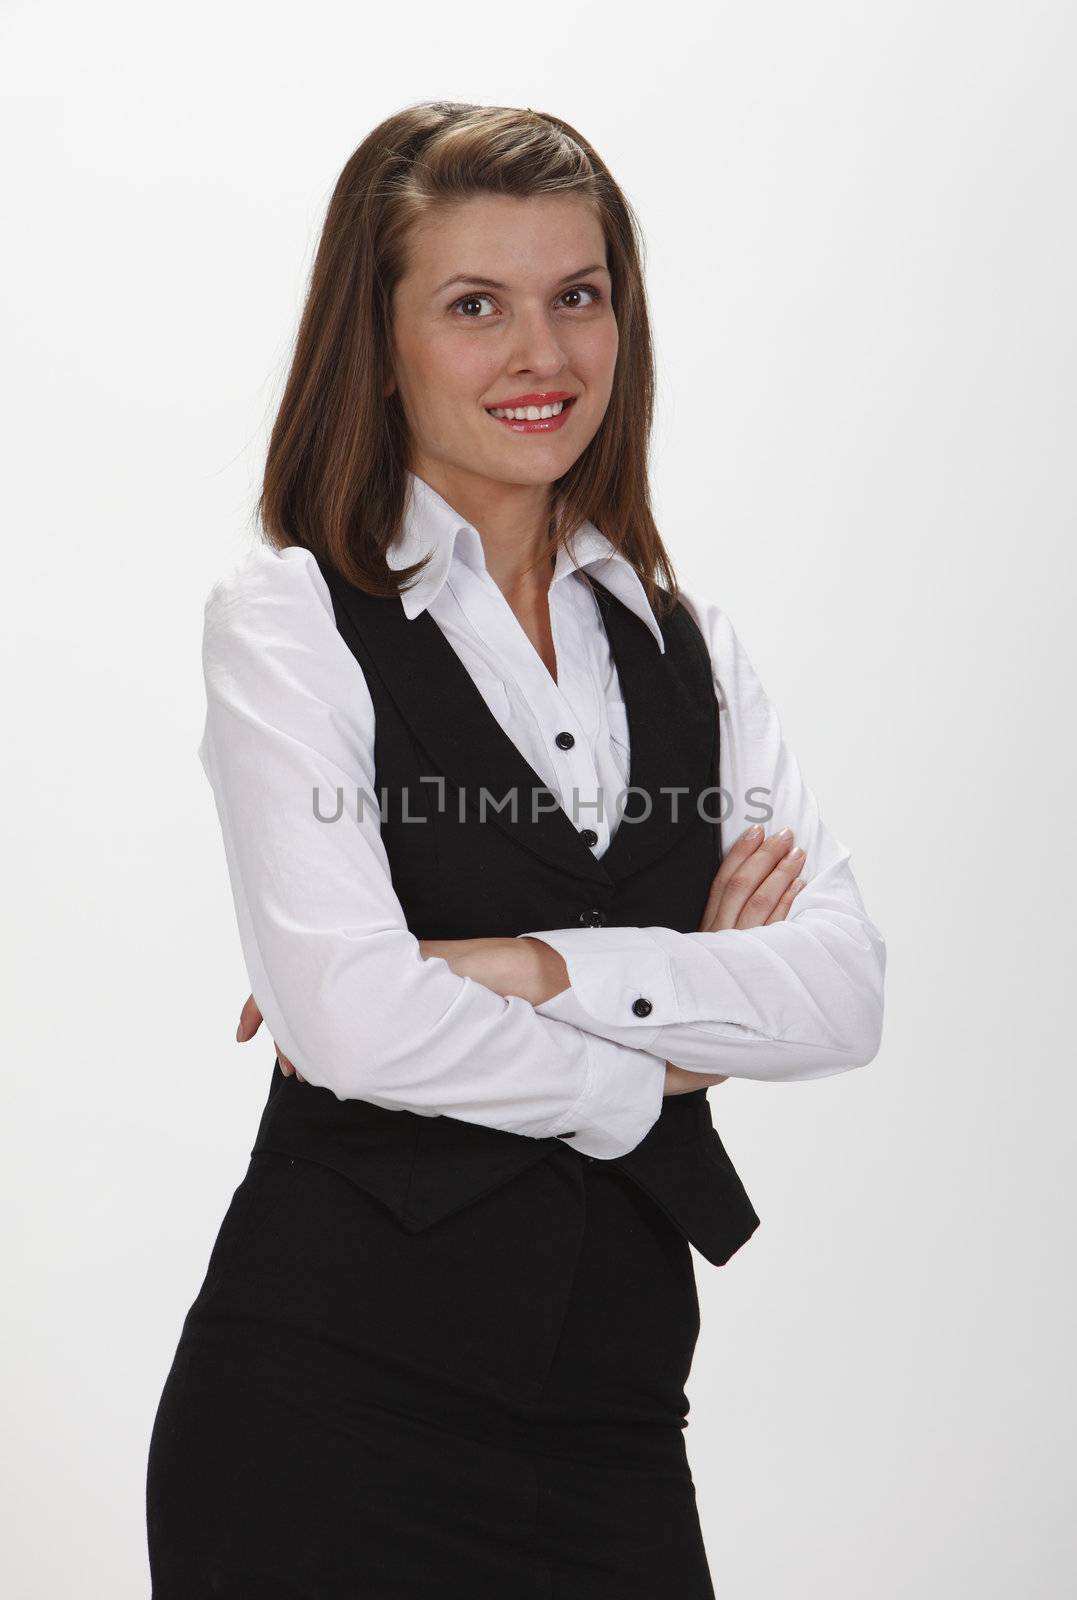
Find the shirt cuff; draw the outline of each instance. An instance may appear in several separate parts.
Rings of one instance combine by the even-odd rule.
[[[628,1043],[645,1051],[660,1027],[679,1021],[677,995],[669,956],[647,928],[634,927],[593,929],[581,928],[535,931],[519,935],[540,940],[561,954],[568,970],[571,989],[554,998],[555,1002],[570,993],[588,1021],[626,1031]],[[584,1027],[587,1022],[563,1010],[556,1015]],[[593,938],[596,931],[602,932],[600,949]]]
[[[584,1093],[559,1124],[549,1129],[549,1134],[563,1139],[580,1153],[607,1161],[628,1153],[640,1143],[657,1120],[663,1108],[666,1060],[634,1048],[627,1049],[598,1036],[586,1034],[588,1059]],[[543,1012],[550,1001],[535,1011]]]

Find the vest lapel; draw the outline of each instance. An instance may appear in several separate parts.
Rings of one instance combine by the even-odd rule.
[[[651,862],[671,847],[676,837],[669,786],[687,788],[676,800],[686,820],[709,779],[718,724],[715,698],[698,699],[684,657],[694,632],[699,650],[706,647],[684,612],[662,623],[667,652],[662,656],[645,624],[598,582],[592,581],[627,708],[630,744],[629,790],[615,836],[602,858],[595,858],[566,812],[493,715],[460,658],[427,610],[409,621],[398,600],[369,596],[324,568],[335,601],[338,624],[349,643],[358,642],[360,659],[368,656],[436,773],[465,791],[468,809],[502,829],[517,843],[555,867],[582,880],[607,887]],[[617,795],[606,797],[609,808],[616,806]]]
[[[600,863],[614,883],[658,859],[676,843],[679,825],[687,826],[695,816],[698,796],[717,769],[718,707],[713,692],[699,696],[700,652],[704,657],[704,682],[713,681],[703,638],[684,609],[661,621],[666,648],[662,656],[644,622],[601,585],[591,581],[604,621],[627,712],[630,744],[629,786],[620,823]],[[714,799],[705,806],[705,815],[715,815]]]
[[[360,643],[365,644],[386,689],[430,761],[431,775],[442,774],[465,793],[468,810],[505,831],[514,841],[561,870],[591,882],[607,883],[608,877],[553,794],[496,720],[458,655],[427,610],[409,621],[398,600],[368,596],[334,577],[334,596],[339,595],[345,614],[337,619],[347,639],[349,622]]]

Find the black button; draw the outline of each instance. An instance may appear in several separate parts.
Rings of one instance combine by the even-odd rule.
[[[602,926],[606,924],[607,920],[606,914],[600,908],[588,908],[580,912],[578,920],[581,926]]]
[[[644,1017],[650,1014],[653,1008],[652,1003],[645,998],[641,997],[634,1001],[631,1008],[635,1016]]]
[[[575,742],[573,734],[567,731],[561,731],[556,735],[555,740],[556,745],[563,750],[567,750],[573,747]]]
[[[590,829],[586,829],[581,832],[581,837],[583,841],[587,846],[592,847],[598,843],[598,833],[594,830]]]

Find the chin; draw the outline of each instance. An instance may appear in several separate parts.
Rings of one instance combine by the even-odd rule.
[[[552,460],[534,461],[526,465],[520,464],[502,464],[500,471],[495,470],[494,475],[507,482],[534,487],[549,486],[566,474],[573,464],[573,460],[556,461]]]

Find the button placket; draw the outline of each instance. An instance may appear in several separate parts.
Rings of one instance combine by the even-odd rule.
[[[554,734],[553,743],[562,754],[558,759],[568,768],[560,786],[562,808],[580,834],[581,840],[587,847],[593,848],[600,843],[600,834],[596,828],[584,825],[584,818],[599,816],[600,780],[592,749],[587,739],[579,739],[569,729],[561,729]]]
[[[601,779],[593,747],[594,729],[587,726],[588,698],[596,694],[587,656],[582,649],[571,590],[562,594],[563,584],[551,588],[550,611],[558,673],[555,681],[500,590],[483,566],[466,565],[454,579],[454,594],[471,627],[489,640],[503,640],[501,671],[510,671],[532,715],[534,731],[546,744],[549,760],[533,762],[570,821],[581,830],[584,846],[592,849],[609,836],[609,821],[599,809]],[[600,826],[583,828],[594,818]]]
[[[594,744],[601,727],[599,709],[601,690],[594,671],[589,631],[581,624],[581,608],[595,605],[589,586],[581,584],[569,565],[564,565],[564,582],[556,578],[550,589],[550,607],[559,664],[556,691],[574,719],[571,725],[559,728],[555,721],[555,744],[566,754],[571,749],[569,784],[566,791],[565,808],[586,847],[593,849],[609,837],[602,806],[602,771]],[[584,610],[582,614],[590,623],[589,614]]]

